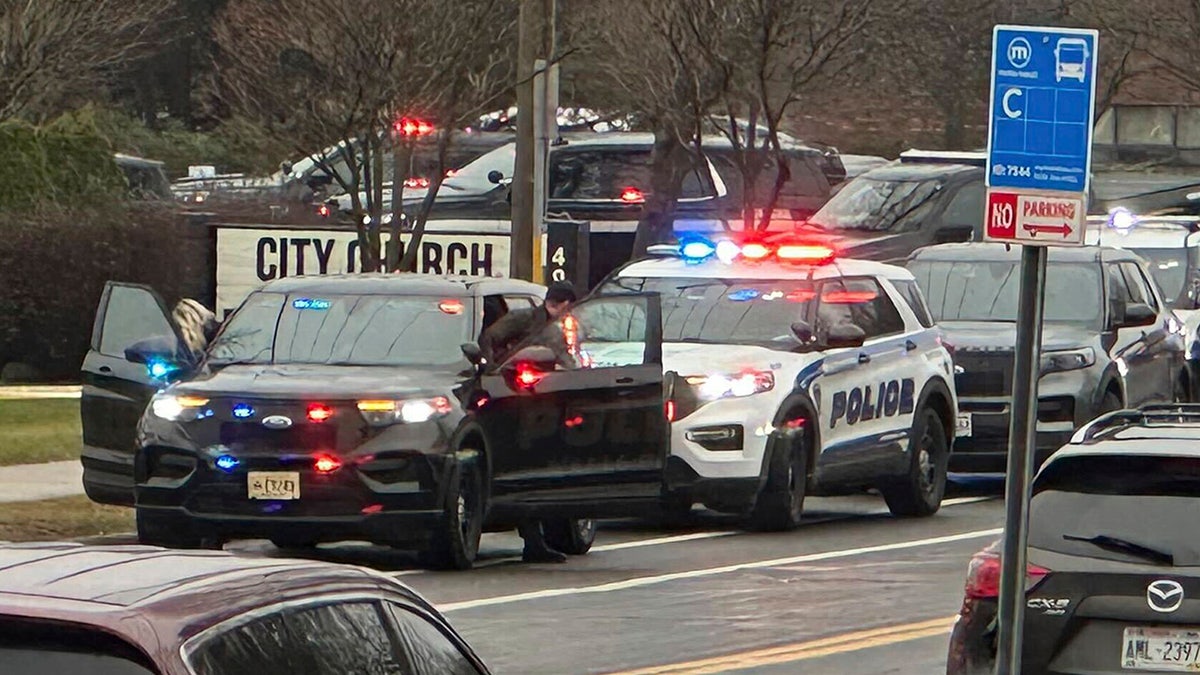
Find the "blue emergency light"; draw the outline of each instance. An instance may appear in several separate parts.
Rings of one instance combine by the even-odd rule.
[[[682,257],[688,262],[698,263],[707,259],[716,253],[717,248],[715,244],[709,240],[701,237],[690,237],[681,240],[679,250]]]
[[[1131,211],[1123,207],[1118,207],[1109,212],[1107,226],[1122,233],[1127,233],[1135,227],[1136,227],[1138,219]]]
[[[237,468],[240,464],[240,460],[232,455],[222,455],[217,457],[214,463],[217,468],[227,473],[231,472]]]

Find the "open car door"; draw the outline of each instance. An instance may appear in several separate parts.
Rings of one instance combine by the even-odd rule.
[[[665,461],[669,448],[669,424],[665,415],[662,361],[660,300],[656,294],[594,296],[574,306],[566,317],[554,322],[483,376],[480,383],[489,401],[478,411],[478,419],[488,432],[492,462],[492,507],[498,512],[518,512],[525,516],[591,518],[632,514],[661,499]]]
[[[81,409],[83,442],[82,457],[84,490],[93,501],[109,504],[130,505],[134,504],[134,461],[137,425],[151,397],[162,387],[172,365],[177,363],[182,343],[162,299],[150,287],[116,282],[107,282],[97,310],[90,347],[82,367],[82,386]],[[152,344],[167,357],[156,367],[129,359],[126,352],[133,346]]]

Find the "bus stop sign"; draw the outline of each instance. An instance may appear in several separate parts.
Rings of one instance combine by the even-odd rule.
[[[1087,192],[1092,142],[1096,78],[1098,31],[1066,28],[998,25],[994,28],[989,136],[987,164],[987,187],[1021,192],[1030,191]]]

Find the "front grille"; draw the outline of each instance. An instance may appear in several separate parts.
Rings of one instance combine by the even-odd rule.
[[[955,367],[961,368],[963,372],[956,375],[956,388],[959,396],[1010,396],[1012,389],[1012,376],[1014,357],[1012,351],[976,351],[959,349],[954,356]]]
[[[226,422],[221,424],[220,435],[221,443],[236,449],[293,451],[328,451],[336,448],[337,430],[335,425],[327,424],[301,424],[285,429],[270,429],[256,422]]]

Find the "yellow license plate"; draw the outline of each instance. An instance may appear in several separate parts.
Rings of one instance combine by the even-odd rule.
[[[248,499],[277,500],[295,500],[300,498],[300,472],[256,472],[252,471],[247,473]]]

